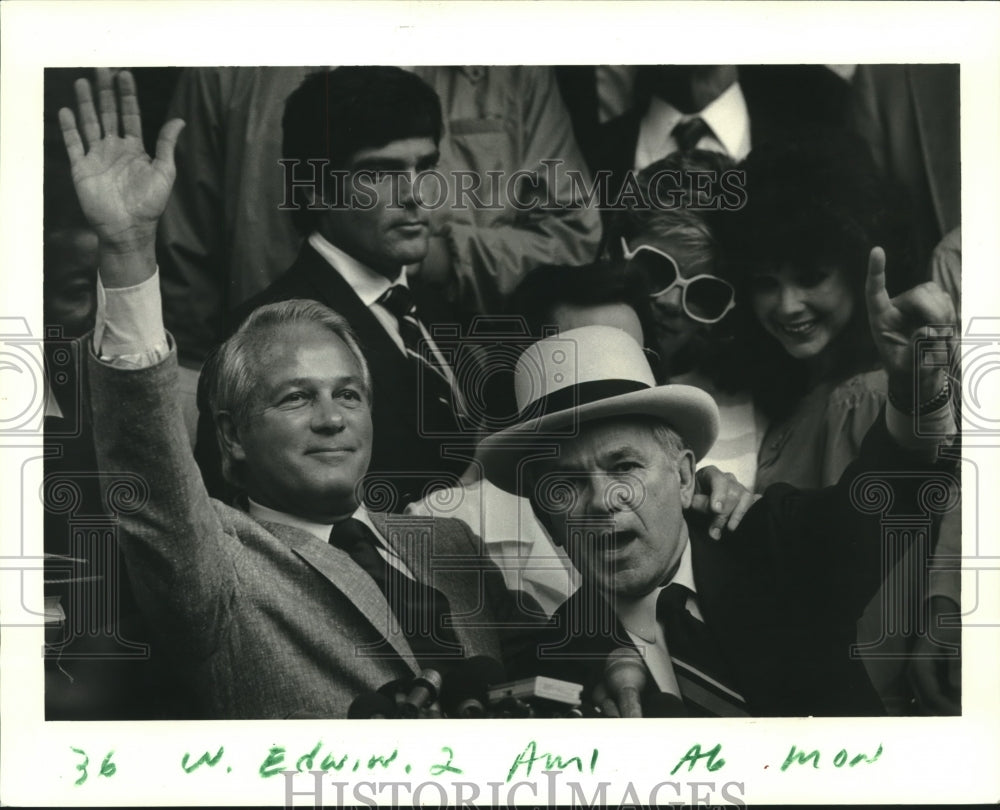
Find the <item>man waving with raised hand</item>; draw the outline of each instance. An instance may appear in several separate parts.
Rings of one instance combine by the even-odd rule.
[[[184,122],[172,119],[161,130],[154,160],[144,154],[136,91],[131,74],[97,70],[97,109],[88,80],[76,82],[79,120],[67,109],[60,110],[60,122],[81,207],[100,241],[99,307],[88,366],[98,459],[103,472],[139,474],[145,483],[121,509],[119,537],[137,599],[155,635],[165,641],[178,670],[202,698],[201,713],[214,718],[343,717],[355,696],[428,669],[445,670],[467,655],[503,656],[506,626],[524,619],[476,537],[459,521],[389,516],[370,511],[359,501],[359,484],[368,466],[372,446],[371,374],[355,339],[342,317],[314,301],[291,300],[260,307],[220,349],[207,382],[218,439],[228,472],[245,493],[237,509],[209,498],[192,457],[177,398],[176,352],[162,325],[154,244],[155,231],[174,179],[173,150]],[[464,569],[434,567],[437,556],[464,560]]]

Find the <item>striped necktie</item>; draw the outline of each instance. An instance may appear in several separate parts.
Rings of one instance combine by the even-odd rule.
[[[662,590],[657,600],[656,616],[662,624],[675,675],[684,701],[693,716],[720,716],[743,717],[750,716],[745,699],[726,684],[728,668],[715,637],[707,625],[687,610],[686,604],[693,591],[678,583],[672,583]]]
[[[685,152],[694,149],[702,138],[712,133],[711,127],[700,117],[694,117],[677,123],[671,133],[678,146],[678,151]]]
[[[451,381],[430,343],[424,337],[411,292],[406,286],[398,284],[391,287],[376,301],[397,318],[400,335],[407,353],[420,370],[426,369],[432,373],[424,375],[424,381],[428,384],[430,393],[450,406],[454,393]]]

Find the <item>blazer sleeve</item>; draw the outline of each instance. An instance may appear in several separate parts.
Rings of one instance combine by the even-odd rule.
[[[194,637],[209,650],[225,624],[219,619],[232,593],[234,581],[234,557],[225,547],[226,538],[235,543],[235,529],[225,525],[209,498],[194,462],[177,396],[177,362],[175,349],[164,361],[143,369],[116,369],[89,352],[88,368],[97,458],[105,489],[116,487],[114,473],[138,475],[142,483],[129,492],[105,492],[105,503],[119,504],[119,540],[138,601],[152,624],[166,636],[183,636],[186,644]]]

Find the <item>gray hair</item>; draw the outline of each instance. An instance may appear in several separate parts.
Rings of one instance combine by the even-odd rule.
[[[305,299],[292,299],[265,305],[253,311],[235,332],[209,356],[203,368],[201,382],[205,387],[209,407],[216,429],[216,435],[220,450],[223,476],[228,483],[239,485],[241,478],[239,464],[230,455],[219,428],[219,414],[228,413],[237,427],[244,425],[249,418],[260,382],[255,363],[276,329],[300,323],[314,323],[327,329],[344,342],[361,371],[363,387],[370,403],[372,398],[372,382],[369,367],[352,329],[342,316],[319,302]]]
[[[684,441],[678,433],[666,423],[657,419],[649,422],[650,429],[654,438],[676,466],[686,448]]]

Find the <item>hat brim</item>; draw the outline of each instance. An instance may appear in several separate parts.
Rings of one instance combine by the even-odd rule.
[[[602,399],[529,419],[485,437],[479,444],[477,456],[486,478],[505,491],[520,495],[525,485],[523,470],[533,459],[555,456],[560,442],[578,435],[581,425],[605,418],[651,417],[662,421],[679,435],[698,461],[705,456],[715,442],[719,427],[718,407],[710,395],[697,387],[682,385],[664,385]]]

